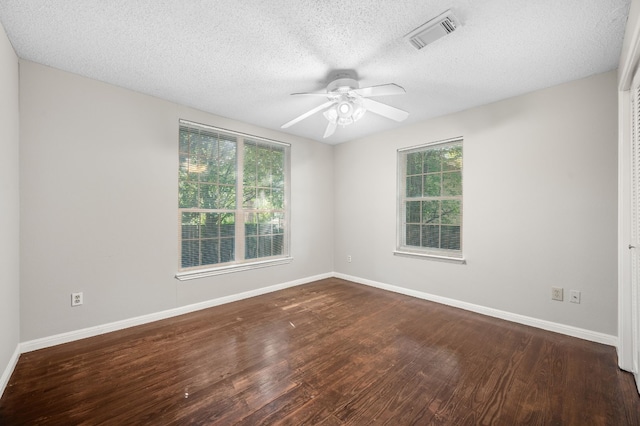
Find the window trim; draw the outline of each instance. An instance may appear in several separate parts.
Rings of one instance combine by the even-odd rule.
[[[407,154],[414,151],[423,151],[431,147],[459,143],[462,148],[464,139],[461,135],[456,137],[426,143],[398,149],[397,152],[397,185],[396,232],[396,248],[393,252],[394,255],[405,257],[442,261],[451,263],[466,264],[466,260],[463,253],[464,214],[462,213],[461,222],[460,245],[460,250],[455,250],[431,248],[414,248],[403,243],[404,241],[406,210],[406,163],[405,159]],[[463,155],[463,166],[461,170],[463,189],[461,199],[464,213],[464,154]]]
[[[425,259],[447,262],[451,263],[466,264],[466,259],[463,257],[456,257],[439,255],[435,254],[418,252],[414,252],[399,250],[394,250],[393,254],[397,256],[412,258]]]
[[[232,135],[241,138],[243,147],[245,139],[257,142],[261,142],[284,147],[285,159],[284,177],[285,181],[284,206],[286,229],[283,242],[285,250],[284,255],[238,260],[218,265],[203,265],[199,267],[181,268],[181,255],[178,256],[178,270],[175,275],[176,279],[182,281],[237,272],[285,264],[291,263],[293,259],[291,255],[291,212],[290,205],[291,169],[290,156],[291,144],[259,136],[195,122],[179,118],[179,126],[184,126]],[[236,180],[236,194],[241,194],[237,189],[242,187],[242,170],[237,170]],[[243,152],[239,149],[237,153],[237,166],[243,166]],[[235,215],[246,213],[241,203],[236,203]],[[244,247],[244,239],[236,237],[236,250],[239,246]],[[178,252],[181,253],[181,238],[178,236]],[[178,217],[181,218],[182,208],[178,207]],[[178,232],[181,232],[179,218],[178,223]],[[236,220],[236,230],[239,225],[240,221]]]
[[[276,258],[260,261],[251,261],[246,263],[228,264],[218,267],[195,270],[190,270],[178,272],[175,274],[175,278],[181,281],[190,280],[200,278],[250,270],[292,263],[293,259],[290,255],[282,258]]]

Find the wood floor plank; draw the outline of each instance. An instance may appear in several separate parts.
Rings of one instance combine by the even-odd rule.
[[[21,355],[0,403],[0,425],[68,424],[79,425],[200,425],[259,424],[308,425],[416,424],[465,425],[487,424],[640,425],[640,402],[632,376],[617,369],[615,348],[561,335],[337,279],[328,279],[176,317]]]

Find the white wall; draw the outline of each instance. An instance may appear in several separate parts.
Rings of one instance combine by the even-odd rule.
[[[19,342],[19,308],[20,304],[19,271],[19,212],[19,106],[18,87],[19,75],[18,60],[6,36],[4,29],[0,24],[0,169],[0,325],[0,394],[2,393],[4,377],[4,371],[8,375],[11,361]]]
[[[333,247],[332,146],[255,127],[179,106],[175,104],[26,61],[21,61],[20,83],[21,177],[21,340],[25,341],[99,325],[326,273],[333,271]],[[292,143],[292,264],[181,282],[174,278],[178,264],[177,167],[178,122],[182,118]],[[84,306],[70,307],[70,292],[84,292]]]
[[[610,335],[617,335],[617,268],[616,264],[617,176],[617,108],[616,71],[599,75],[336,146],[334,153],[335,211],[335,270],[342,274]],[[457,136],[464,136],[464,193],[463,246],[466,265],[394,256],[396,236],[396,149]],[[550,301],[551,286],[564,287],[565,302]],[[568,303],[569,289],[582,291],[582,304]],[[348,254],[353,256],[352,264],[345,261]]]

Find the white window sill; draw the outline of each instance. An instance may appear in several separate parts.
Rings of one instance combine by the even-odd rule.
[[[394,250],[393,254],[397,256],[416,258],[454,263],[461,264],[466,264],[466,260],[462,257],[454,257],[450,256],[440,255],[425,253],[420,253],[404,251]]]
[[[256,269],[273,266],[291,263],[293,259],[292,257],[284,257],[286,258],[281,258],[247,263],[237,264],[219,267],[186,271],[176,273],[175,278],[181,281],[189,280],[231,273]]]

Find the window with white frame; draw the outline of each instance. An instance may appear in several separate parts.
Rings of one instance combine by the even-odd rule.
[[[187,277],[193,272],[208,275],[240,269],[256,264],[263,266],[271,262],[289,258],[289,213],[288,209],[289,173],[289,145],[279,142],[181,120],[179,130],[179,219],[180,253],[178,278]]]
[[[462,137],[405,149],[398,151],[398,235],[397,254],[411,254],[462,259],[462,213],[463,209],[462,182],[462,161],[463,157]]]

